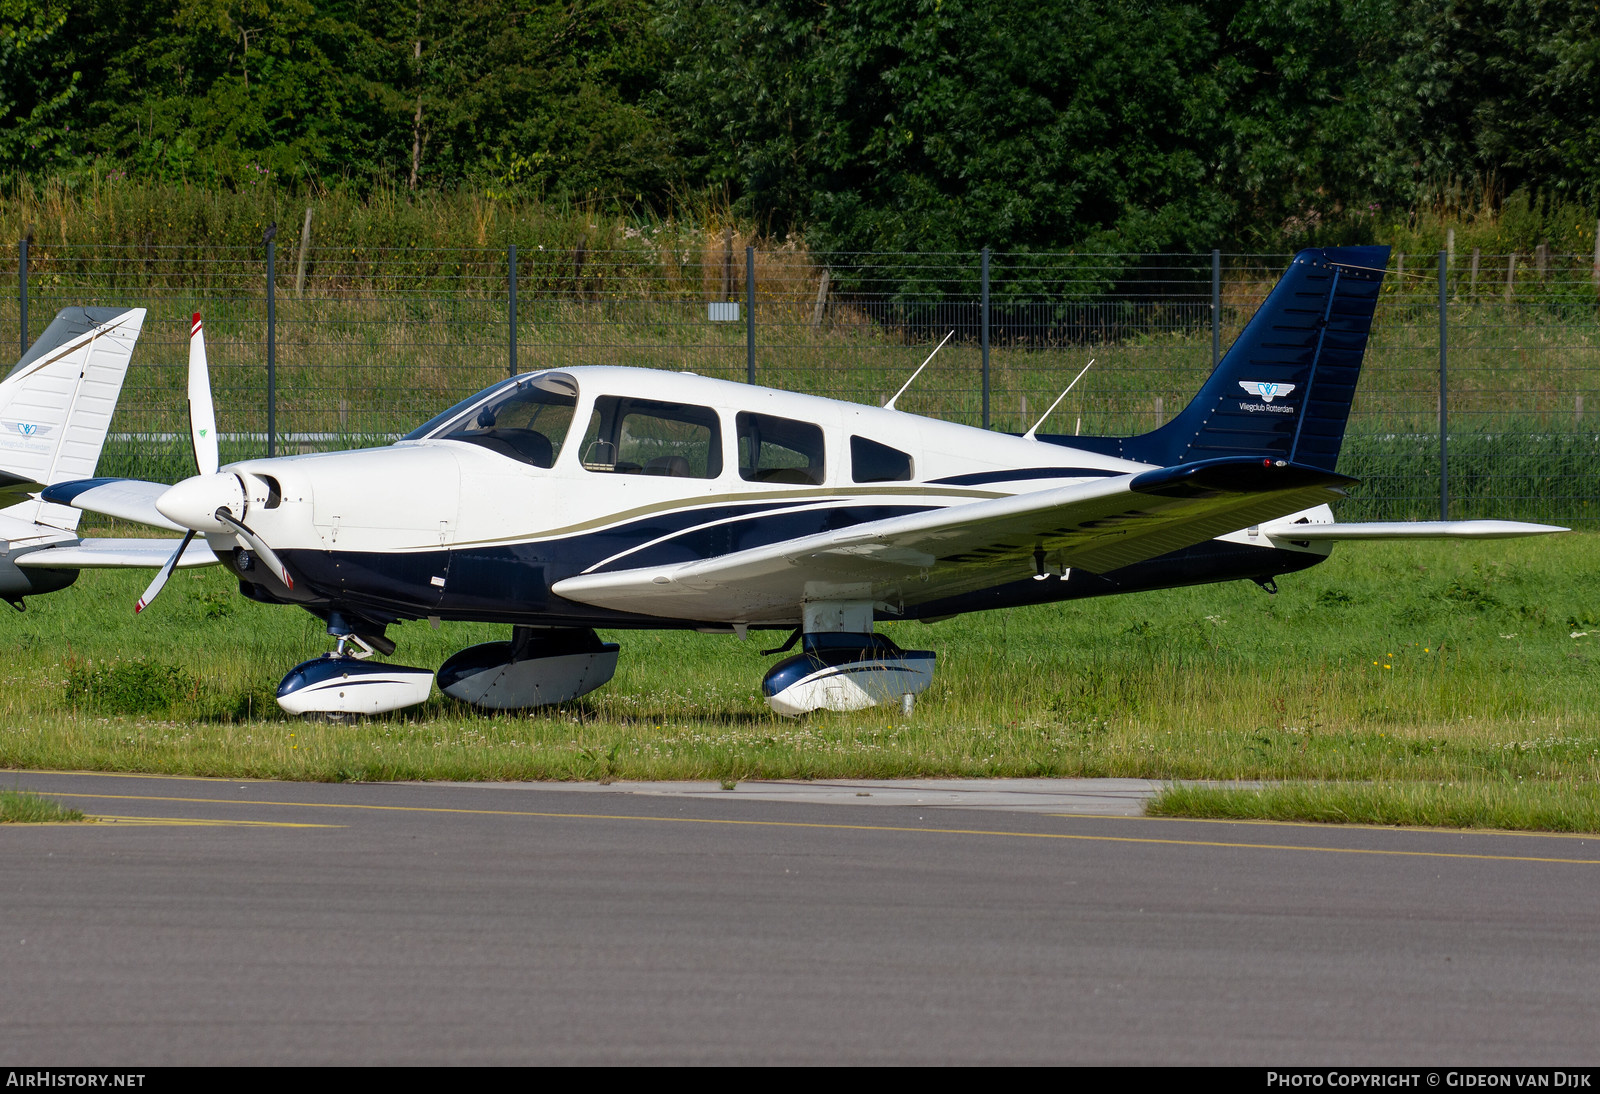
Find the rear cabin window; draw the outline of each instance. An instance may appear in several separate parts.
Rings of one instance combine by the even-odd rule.
[[[722,469],[720,427],[716,413],[709,408],[612,396],[598,397],[582,444],[581,459],[584,468],[592,472],[711,479],[719,476]]]
[[[825,477],[824,438],[821,428],[811,423],[745,412],[736,416],[740,474],[743,479],[753,482],[810,485],[820,485]]]
[[[858,483],[909,481],[913,479],[913,463],[910,454],[859,436],[851,436],[852,480]]]

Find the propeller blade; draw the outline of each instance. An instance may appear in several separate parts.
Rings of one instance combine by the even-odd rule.
[[[219,454],[216,433],[214,405],[209,380],[202,321],[199,313],[194,313],[192,321],[187,389],[192,443],[198,472],[202,476],[214,474],[219,467]]]
[[[289,572],[274,551],[243,523],[232,516],[226,507],[217,509],[214,515],[217,520],[232,527],[256,554],[258,558],[270,568],[287,589],[293,589],[294,582]]]
[[[136,603],[135,612],[139,613],[153,601],[165,584],[185,551],[197,533],[191,529],[182,539],[177,549],[157,573],[155,577]]]

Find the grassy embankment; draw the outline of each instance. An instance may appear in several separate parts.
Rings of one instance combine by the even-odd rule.
[[[144,576],[86,572],[73,592],[40,599],[6,625],[13,651],[0,687],[0,765],[325,780],[908,777],[913,776],[1134,776],[1161,779],[1311,780],[1363,785],[1366,799],[1395,803],[1361,812],[1319,792],[1315,814],[1386,820],[1475,817],[1482,824],[1599,830],[1600,722],[1592,701],[1600,656],[1600,602],[1589,579],[1596,538],[1578,535],[1533,541],[1461,545],[1349,545],[1321,567],[1284,578],[1275,598],[1243,582],[888,628],[901,644],[937,650],[940,672],[910,720],[887,710],[786,721],[767,712],[757,693],[765,640],[653,632],[610,635],[625,646],[617,678],[604,690],[555,710],[515,716],[482,716],[439,696],[407,713],[338,726],[285,719],[271,697],[287,666],[328,647],[310,615],[242,601],[218,572],[179,573],[154,609],[136,620],[130,609]],[[504,627],[408,624],[395,629],[401,662],[431,666],[471,642],[501,637]],[[1488,810],[1537,800],[1555,807]]]

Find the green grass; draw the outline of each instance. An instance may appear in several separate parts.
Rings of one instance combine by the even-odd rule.
[[[52,800],[40,797],[32,793],[23,791],[0,790],[0,823],[55,823],[80,822],[86,819],[80,811],[67,808]]]
[[[236,596],[220,571],[179,572],[155,606],[136,619],[131,609],[144,575],[86,572],[73,590],[31,601],[28,614],[3,617],[12,652],[0,677],[0,766],[324,780],[1082,776],[1538,786],[1590,794],[1600,781],[1600,718],[1592,701],[1600,671],[1600,593],[1589,578],[1599,537],[1579,535],[1479,544],[1347,545],[1323,566],[1283,578],[1276,598],[1242,582],[886,627],[901,645],[938,651],[939,672],[910,719],[891,709],[786,720],[771,714],[757,694],[768,639],[661,632],[612,632],[624,649],[616,680],[581,701],[526,715],[484,715],[437,695],[417,709],[346,725],[313,724],[284,717],[271,696],[290,665],[330,648],[317,620],[300,610],[259,605]],[[399,662],[432,667],[465,645],[505,637],[504,626],[410,623],[394,628]]]
[[[1151,815],[1230,819],[1566,832],[1600,832],[1600,789],[1592,784],[1562,785],[1517,780],[1478,780],[1457,783],[1404,782],[1287,784],[1253,788],[1228,788],[1190,785],[1165,788],[1147,807]]]

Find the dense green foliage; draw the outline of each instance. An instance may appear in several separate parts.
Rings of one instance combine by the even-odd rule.
[[[607,209],[680,209],[709,193],[771,232],[804,229],[813,248],[857,250],[1146,250],[1364,237],[1397,209],[1476,214],[1519,192],[1528,205],[1593,204],[1600,189],[1600,12],[1590,0],[1196,0],[866,0],[837,6],[809,0],[527,0],[77,0],[0,0],[0,170],[14,187],[110,178],[228,190],[341,191],[364,197],[387,188],[478,191],[493,199],[543,199]]]

